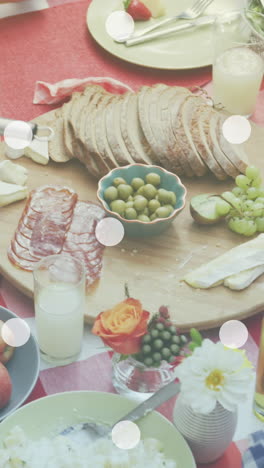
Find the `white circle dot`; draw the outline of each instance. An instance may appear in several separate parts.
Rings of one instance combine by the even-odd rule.
[[[235,320],[231,320],[224,323],[221,327],[219,333],[219,337],[222,344],[228,347],[233,349],[242,347],[246,342],[248,338],[248,331],[246,326],[241,321]]]
[[[241,144],[248,140],[251,134],[251,126],[249,120],[245,117],[238,115],[234,115],[227,118],[223,124],[222,128],[224,136],[229,143],[234,144]]]
[[[139,427],[131,421],[121,421],[114,426],[112,430],[112,441],[118,448],[126,450],[135,448],[140,441],[141,435]]]
[[[18,150],[19,149],[23,149],[30,145],[32,141],[33,137],[32,129],[30,125],[23,121],[12,121],[5,127],[4,134],[4,138],[5,142],[10,148]]]
[[[18,347],[22,346],[29,340],[30,336],[30,329],[28,325],[24,320],[17,318],[13,318],[6,321],[2,327],[1,331],[1,335],[6,344],[13,347]]]
[[[108,247],[117,245],[121,242],[124,236],[124,228],[121,222],[115,218],[109,217],[110,218],[105,218],[98,223],[96,227],[96,232],[95,232],[97,240],[103,245]]]
[[[124,11],[119,10],[110,14],[107,18],[105,23],[105,27],[108,34],[111,38],[117,41],[124,41],[132,35],[134,31],[134,21],[131,15]]]

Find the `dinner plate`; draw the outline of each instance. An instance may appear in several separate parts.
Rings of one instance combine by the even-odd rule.
[[[93,0],[88,9],[87,14],[87,25],[91,34],[97,43],[111,54],[125,61],[146,67],[161,69],[171,69],[173,70],[198,68],[211,65],[213,61],[212,30],[213,26],[208,26],[187,32],[177,33],[168,37],[158,39],[131,47],[127,47],[123,44],[116,43],[107,33],[105,27],[105,23],[108,16],[115,10],[123,10],[123,3],[119,0]],[[203,15],[217,15],[234,9],[241,8],[241,0],[214,0]],[[166,7],[166,18],[178,14],[193,4],[195,0],[163,0]],[[145,22],[136,22],[135,32],[150,25],[155,21],[159,21],[162,18],[152,20]]]
[[[36,341],[31,333],[29,340],[23,345],[16,348],[13,356],[10,361],[5,365],[10,375],[12,383],[12,393],[10,401],[4,408],[0,409],[0,421],[1,421],[17,409],[21,405],[24,403],[31,393],[35,386],[38,378],[40,365],[40,360],[37,342]],[[13,318],[18,318],[18,316],[12,312],[0,306],[0,320],[6,321]]]
[[[31,439],[58,434],[63,429],[76,423],[94,420],[106,423],[112,425],[136,406],[136,403],[119,395],[108,393],[89,391],[78,391],[74,392],[66,392],[52,395],[36,400],[21,408],[15,413],[8,417],[0,426],[0,446],[3,439],[14,426],[19,425]],[[166,457],[170,458],[176,461],[178,468],[195,468],[196,464],[188,445],[172,423],[157,412],[153,412],[149,414],[138,423],[141,433],[142,438],[152,437],[161,441],[163,445]]]

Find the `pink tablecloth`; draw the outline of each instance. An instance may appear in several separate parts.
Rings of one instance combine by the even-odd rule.
[[[50,106],[32,105],[34,83],[38,80],[55,82],[68,78],[83,78],[89,76],[109,76],[122,81],[135,89],[144,84],[153,84],[159,82],[189,86],[206,84],[211,78],[211,68],[185,72],[177,71],[166,72],[143,68],[122,62],[101,49],[90,36],[86,26],[86,11],[91,0],[70,3],[66,0],[49,0],[49,5],[68,3],[63,5],[0,20],[1,65],[0,70],[0,116],[28,120],[50,110]],[[77,362],[66,367],[52,368],[42,370],[36,386],[28,401],[61,391],[86,389],[114,392],[111,380],[110,358],[107,352]],[[0,290],[0,304],[7,307],[24,319],[33,317],[33,303],[13,288],[7,281],[2,280]],[[207,468],[241,468],[241,453],[246,445],[242,442],[231,445],[222,459]],[[250,336],[247,347],[249,357],[256,362],[261,317],[257,316],[245,322],[249,326]],[[173,401],[161,408],[162,413],[170,419]],[[217,337],[217,330],[209,332],[210,336]]]

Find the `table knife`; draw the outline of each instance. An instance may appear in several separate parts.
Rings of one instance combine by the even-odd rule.
[[[194,21],[188,22],[184,22],[184,23],[165,30],[157,31],[140,36],[137,37],[136,34],[131,37],[124,42],[127,47],[143,43],[152,40],[162,37],[165,37],[172,34],[183,31],[187,30],[191,30],[196,28],[213,24],[215,20],[215,16],[205,16]]]

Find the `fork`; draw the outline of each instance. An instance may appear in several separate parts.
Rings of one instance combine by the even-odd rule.
[[[133,37],[140,37],[160,27],[171,23],[176,20],[181,19],[185,19],[189,20],[198,18],[204,11],[214,0],[196,0],[192,6],[188,8],[184,11],[179,14],[161,21],[160,21],[149,27],[144,29],[133,35]]]

